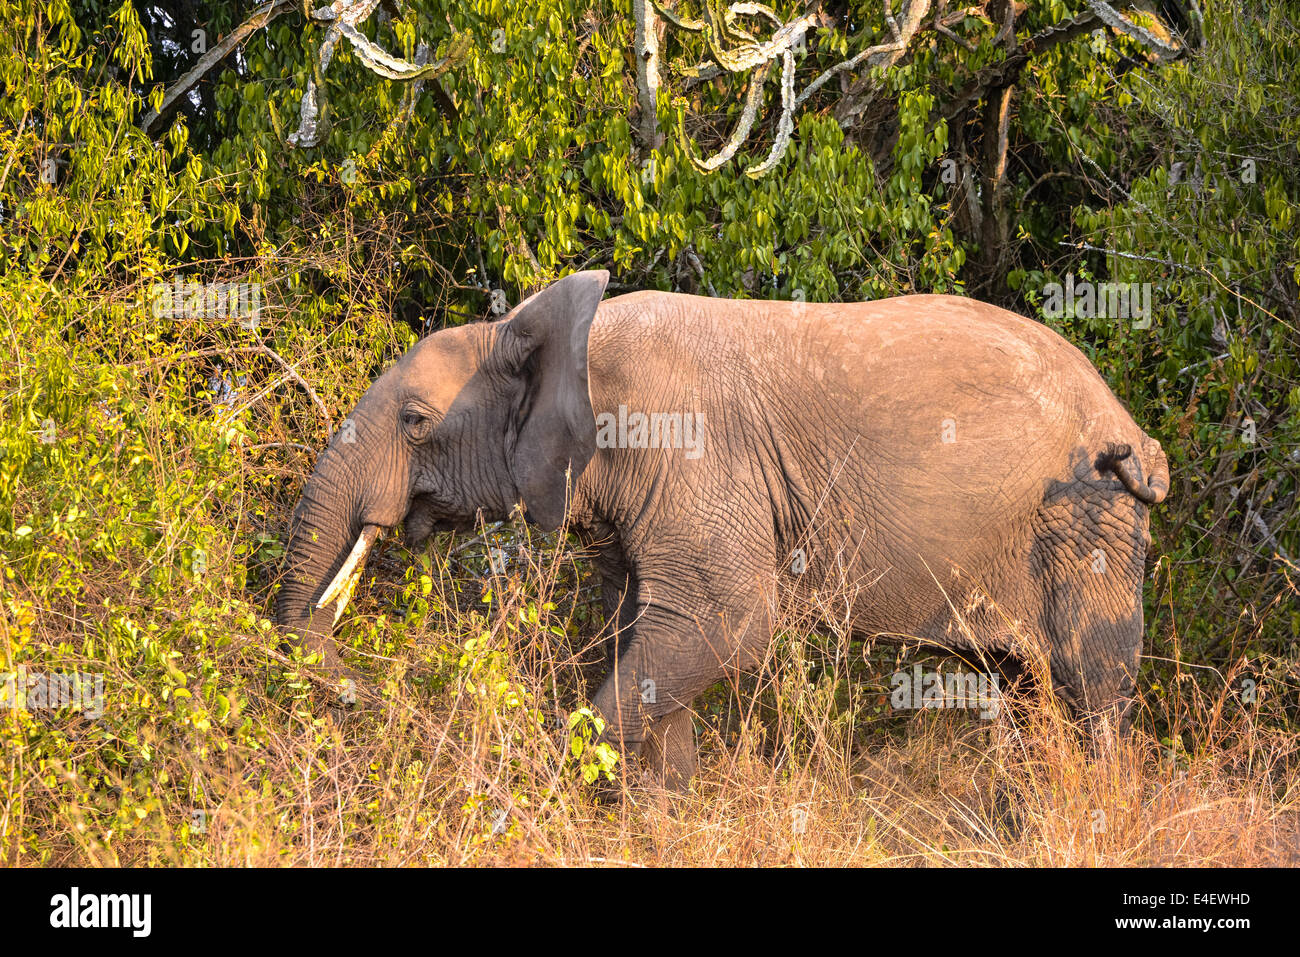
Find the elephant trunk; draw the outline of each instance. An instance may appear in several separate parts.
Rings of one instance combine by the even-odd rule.
[[[389,455],[375,455],[373,448],[376,429],[365,426],[354,411],[351,443],[338,436],[319,458],[291,518],[284,576],[276,600],[275,619],[284,631],[299,634],[308,652],[319,653],[326,668],[335,675],[343,671],[332,637],[334,625],[342,613],[363,570],[366,555],[384,528],[399,522],[405,509],[405,488],[387,487],[402,483],[371,481],[366,475],[394,475]],[[361,436],[371,437],[371,442],[361,442]]]

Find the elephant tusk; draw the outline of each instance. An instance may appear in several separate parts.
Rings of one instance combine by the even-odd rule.
[[[317,603],[317,608],[323,608],[337,600],[334,618],[335,625],[343,613],[361,576],[367,554],[383,532],[382,527],[377,525],[365,525],[346,560]]]

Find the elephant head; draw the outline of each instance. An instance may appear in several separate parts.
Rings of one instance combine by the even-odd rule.
[[[505,520],[521,502],[526,519],[548,530],[562,524],[567,495],[595,451],[595,422],[586,378],[589,328],[609,278],[605,270],[572,274],[524,301],[501,320],[442,330],[423,339],[373,383],[317,462],[291,518],[285,573],[276,601],[277,624],[302,637],[309,651],[319,652],[332,672],[341,670],[330,635],[361,573],[367,553],[383,530],[404,522],[407,540],[416,545],[434,531],[471,529],[479,521]]]

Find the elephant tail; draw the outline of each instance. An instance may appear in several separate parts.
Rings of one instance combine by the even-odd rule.
[[[1166,457],[1158,442],[1143,435],[1143,456],[1134,458],[1131,446],[1126,444],[1109,443],[1095,460],[1095,467],[1099,473],[1112,472],[1130,493],[1147,505],[1153,505],[1163,501],[1168,492],[1170,482]]]

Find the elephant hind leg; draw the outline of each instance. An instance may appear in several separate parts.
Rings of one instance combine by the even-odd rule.
[[[1068,494],[1045,506],[1045,531],[1036,542],[1034,560],[1043,591],[1042,630],[1049,644],[1053,683],[1084,722],[1089,733],[1107,726],[1121,732],[1128,727],[1144,635],[1142,591],[1148,535],[1145,508],[1123,492],[1118,495],[1079,482]]]
[[[996,679],[998,695],[1004,707],[1008,708],[1010,718],[1014,721],[1023,708],[1032,704],[1044,690],[1030,663],[1014,652],[985,650],[978,657],[979,667]]]
[[[1114,608],[1106,604],[1094,605],[1083,601],[1078,589],[1069,585],[1054,589],[1054,600],[1048,632],[1052,637],[1051,667],[1053,684],[1063,695],[1076,713],[1085,718],[1089,730],[1099,727],[1103,719],[1118,731],[1126,729],[1129,722],[1143,640],[1143,615],[1139,583],[1127,608]]]

